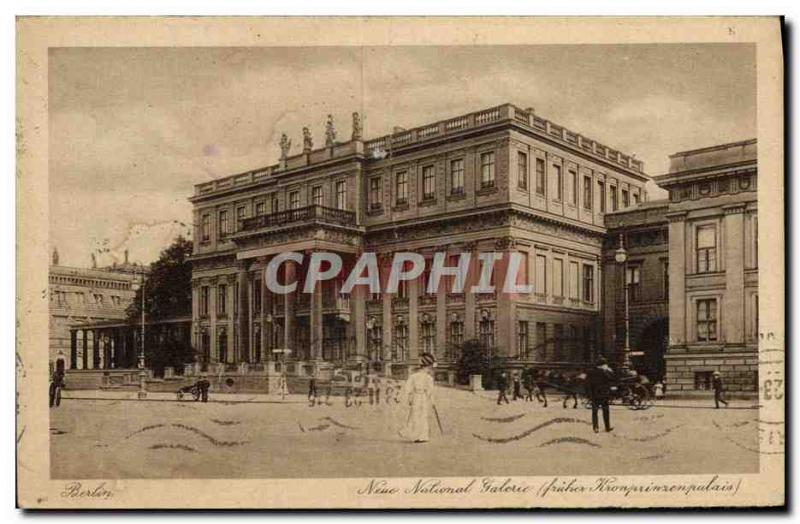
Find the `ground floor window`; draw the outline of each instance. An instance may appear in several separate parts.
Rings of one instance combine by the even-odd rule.
[[[712,371],[698,371],[694,373],[694,381],[695,389],[700,390],[710,390],[712,381]]]
[[[484,349],[492,350],[494,347],[494,321],[490,318],[483,318],[479,323],[479,342]]]
[[[392,349],[392,360],[400,362],[406,360],[408,341],[408,326],[404,323],[399,323],[395,325],[394,342]]]
[[[436,324],[434,319],[427,317],[422,319],[421,328],[421,348],[423,352],[435,354],[436,330]]]
[[[528,321],[518,321],[518,356],[521,358],[528,358]]]
[[[697,313],[696,317],[697,325],[697,340],[701,342],[717,341],[717,303],[716,299],[704,299],[697,301]]]
[[[457,353],[463,343],[464,331],[464,324],[462,320],[458,319],[450,321],[448,353],[448,358],[457,358]]]

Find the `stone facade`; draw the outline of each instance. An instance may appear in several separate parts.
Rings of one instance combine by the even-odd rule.
[[[58,256],[55,252],[49,272],[50,327],[49,361],[51,369],[55,367],[90,369],[94,367],[102,367],[110,363],[106,347],[113,344],[105,332],[102,337],[100,332],[89,327],[99,322],[124,320],[126,309],[136,295],[131,287],[135,274],[128,265],[102,269],[75,268],[58,265]]]
[[[669,173],[654,178],[658,184],[669,191],[669,199],[661,202],[651,202],[631,211],[611,214],[605,217],[609,232],[604,259],[607,277],[616,271],[614,282],[606,280],[605,291],[615,305],[604,309],[605,343],[619,352],[623,346],[620,327],[624,314],[624,290],[623,269],[613,261],[621,234],[629,253],[628,266],[641,268],[638,275],[641,300],[631,300],[631,348],[645,352],[644,362],[656,362],[663,353],[664,368],[656,377],[665,380],[668,391],[681,392],[709,389],[713,371],[720,371],[728,391],[754,395],[757,390],[758,302],[757,151],[756,140],[739,142],[678,153],[671,156]],[[660,342],[654,337],[666,330],[654,327],[645,338],[639,336],[649,325],[668,323],[667,340]]]
[[[377,138],[362,140],[360,130],[346,143],[327,140],[326,147],[292,155],[288,138],[279,164],[197,185],[193,196],[195,235],[193,262],[193,342],[205,363],[256,363],[274,358],[276,349],[290,349],[290,360],[317,363],[379,362],[400,368],[415,360],[421,351],[432,351],[447,367],[461,342],[476,338],[495,356],[511,364],[532,362],[574,367],[599,351],[603,243],[606,236],[605,213],[646,201],[646,176],[640,161],[513,105],[507,104]],[[414,251],[430,259],[434,253],[520,252],[525,260],[523,278],[534,290],[525,295],[452,293],[443,284],[433,293],[425,293],[426,273],[397,294],[369,295],[363,288],[346,297],[337,293],[342,280],[327,282],[311,294],[272,295],[263,283],[266,265],[275,254],[292,251],[308,254],[318,250],[338,252],[348,265],[363,251],[375,252],[385,261],[395,252]],[[283,276],[289,281],[303,276],[306,268],[289,264]],[[474,260],[466,278],[467,287],[477,283],[479,269]],[[497,282],[504,282],[505,264],[497,265]]]

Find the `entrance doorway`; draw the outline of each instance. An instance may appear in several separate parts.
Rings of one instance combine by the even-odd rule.
[[[644,352],[644,355],[634,359],[634,366],[639,373],[648,377],[652,382],[663,381],[665,373],[665,363],[664,358],[668,343],[668,320],[665,318],[660,318],[647,326],[641,333],[635,347],[636,349]]]

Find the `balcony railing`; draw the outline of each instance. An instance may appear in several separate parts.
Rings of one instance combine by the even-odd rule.
[[[243,219],[241,222],[241,231],[250,231],[268,227],[287,225],[295,223],[310,222],[314,221],[347,226],[356,226],[356,220],[355,213],[350,211],[316,205],[312,205],[305,207],[290,209]]]

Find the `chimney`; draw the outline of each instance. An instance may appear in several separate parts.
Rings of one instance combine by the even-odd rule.
[[[128,249],[125,249],[124,252],[124,264],[127,265],[128,265],[129,261],[129,253]]]

